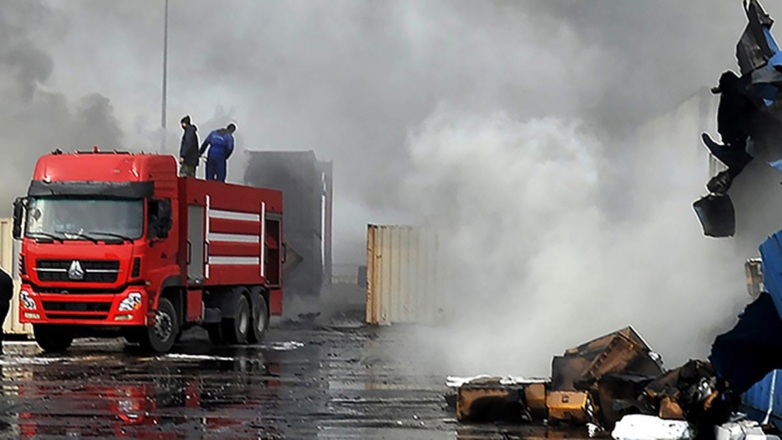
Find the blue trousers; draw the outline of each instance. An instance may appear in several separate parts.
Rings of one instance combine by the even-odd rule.
[[[208,158],[206,165],[206,180],[214,180],[218,181],[225,182],[226,178],[227,168],[227,161],[223,159]]]

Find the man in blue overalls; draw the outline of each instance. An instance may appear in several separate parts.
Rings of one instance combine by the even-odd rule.
[[[227,127],[212,131],[205,139],[199,151],[199,156],[203,154],[209,146],[209,152],[207,157],[206,172],[206,179],[209,180],[225,181],[227,172],[227,160],[233,152],[234,148],[234,139],[233,134],[236,129],[235,124],[231,123]]]

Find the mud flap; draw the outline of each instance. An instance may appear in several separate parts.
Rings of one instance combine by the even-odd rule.
[[[710,194],[703,197],[694,203],[693,207],[704,231],[704,235],[717,238],[728,237],[732,237],[735,233],[735,210],[732,202],[730,198],[727,194],[722,195]]]

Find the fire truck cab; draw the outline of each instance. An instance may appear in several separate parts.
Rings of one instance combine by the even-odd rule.
[[[153,352],[168,352],[183,330],[200,324],[206,328],[213,343],[243,344],[260,341],[268,325],[270,315],[282,314],[282,193],[275,190],[178,177],[176,160],[171,156],[98,151],[97,146],[93,151],[64,154],[59,151],[39,158],[26,197],[19,197],[14,204],[14,237],[22,240],[19,258],[20,290],[20,322],[33,324],[35,340],[47,352],[65,351],[77,336],[121,335]]]

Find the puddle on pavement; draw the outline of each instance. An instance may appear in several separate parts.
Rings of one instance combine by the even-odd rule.
[[[149,356],[114,339],[106,342],[78,341],[65,355],[43,355],[33,341],[6,341],[6,355],[0,359],[0,407],[12,409],[0,412],[0,437],[11,431],[14,438],[29,437],[61,438],[72,437],[123,438],[253,438],[454,438],[458,426],[445,420],[442,377],[433,377],[388,357],[406,340],[390,329],[362,328],[340,331],[331,328],[288,328],[271,330],[270,339],[256,346],[214,347],[204,337],[184,340],[169,355]],[[497,439],[497,427],[464,431],[464,439]],[[3,431],[2,422],[10,423],[10,431]]]

